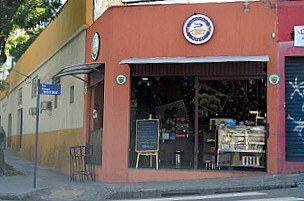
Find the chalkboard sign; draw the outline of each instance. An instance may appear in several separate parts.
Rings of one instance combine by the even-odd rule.
[[[137,120],[136,123],[136,152],[145,151],[158,151],[159,149],[159,129],[158,131],[159,125],[159,121],[156,119],[147,120]]]

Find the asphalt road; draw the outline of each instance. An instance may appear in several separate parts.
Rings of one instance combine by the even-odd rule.
[[[255,192],[250,192],[228,193],[223,194],[205,195],[183,196],[177,197],[170,197],[150,199],[132,199],[132,200],[133,201],[197,201],[201,200],[204,201],[304,201],[304,187],[299,187],[295,188],[288,188],[271,190]],[[125,200],[126,201],[131,201],[131,200]]]

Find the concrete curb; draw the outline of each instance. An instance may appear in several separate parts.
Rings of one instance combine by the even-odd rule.
[[[30,193],[19,193],[21,194],[17,193],[19,194],[15,193],[9,193],[7,194],[0,194],[0,200],[24,200],[30,197]]]
[[[152,190],[154,189],[144,190],[146,189],[134,191],[116,192],[112,193],[109,197],[105,198],[108,200],[115,199],[119,200],[122,199],[155,198],[167,197],[176,196],[199,195],[219,194],[222,193],[232,193],[241,192],[269,190],[287,188],[292,188],[297,187],[297,183],[292,183],[288,184],[284,184],[262,185],[256,186],[240,187],[220,188],[216,188],[188,189],[166,190]]]
[[[49,189],[47,188],[43,188],[45,189],[37,189],[30,192],[22,193],[0,193],[0,201],[3,200],[26,200],[31,197],[32,194],[35,193],[45,190]]]

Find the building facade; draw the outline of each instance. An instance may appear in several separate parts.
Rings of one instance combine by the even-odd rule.
[[[101,166],[96,168],[97,179],[106,182],[131,182],[197,179],[278,173],[278,87],[276,77],[269,84],[268,79],[278,73],[277,62],[276,9],[261,2],[250,2],[248,6],[240,2],[228,3],[179,4],[165,5],[146,5],[109,8],[87,31],[86,54],[86,63],[96,62],[104,65],[104,79],[95,86],[88,86],[88,92],[85,96],[85,121],[86,141],[91,144],[92,137],[87,137],[90,130],[102,130],[102,159]],[[150,115],[159,122],[155,128],[156,146],[149,144],[148,138],[153,135],[153,129],[142,130],[138,123],[147,121]],[[99,35],[100,45],[98,57],[92,58],[92,48],[94,35]],[[150,167],[150,158],[141,155],[153,155]],[[140,139],[144,133],[151,133]],[[151,146],[152,150],[142,148]],[[145,138],[146,142],[140,141]]]
[[[298,35],[300,40],[303,40],[304,33],[298,30],[304,30],[304,22],[303,17],[304,1],[287,1],[278,3],[278,72],[284,82],[279,85],[278,96],[278,104],[279,108],[278,115],[279,119],[278,140],[278,173],[288,173],[302,171],[304,167],[303,142],[301,123],[301,119],[303,119],[302,94],[301,90],[298,92],[296,91],[297,87],[302,88],[301,86],[303,78],[304,45],[300,46],[296,44],[295,39]],[[300,29],[295,31],[295,27],[299,27]]]
[[[44,83],[61,85],[61,96],[41,96],[38,156],[38,164],[69,174],[70,169],[69,146],[93,145],[95,171],[97,180],[111,183],[128,182],[184,180],[299,172],[303,170],[303,151],[301,117],[296,111],[303,110],[301,68],[303,61],[303,47],[295,47],[292,39],[294,27],[303,25],[303,5],[301,1],[279,3],[277,8],[271,3],[251,1],[247,4],[242,2],[164,4],[159,2],[153,5],[110,6],[123,4],[119,1],[67,1],[58,17],[53,20],[15,65],[6,80],[11,84],[9,90],[1,95],[1,105],[0,120],[8,135],[7,144],[21,157],[34,161],[35,113],[38,77]],[[82,80],[69,76],[58,75],[78,74]]]
[[[61,84],[61,96],[52,96],[42,95],[40,99],[39,143],[38,144],[38,164],[42,166],[48,167],[69,175],[69,147],[83,144],[83,124],[84,86],[83,82],[71,77],[66,77],[56,80],[52,79],[62,68],[68,66],[80,63],[84,63],[85,57],[85,47],[86,29],[92,22],[92,3],[81,0],[67,2],[62,9],[59,15],[55,20],[51,22],[41,34],[27,50],[16,64],[11,70],[6,80],[9,84],[9,89],[5,92],[1,93],[1,124],[7,132],[7,146],[14,150],[18,156],[34,161],[36,118],[38,78],[41,83],[52,84]]]

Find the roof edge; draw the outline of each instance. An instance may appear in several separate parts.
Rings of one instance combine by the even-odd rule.
[[[130,58],[124,59],[118,64],[145,64],[166,63],[207,63],[228,62],[268,62],[270,58],[266,55],[259,55],[257,56],[225,56],[205,57],[161,57],[141,58]]]

